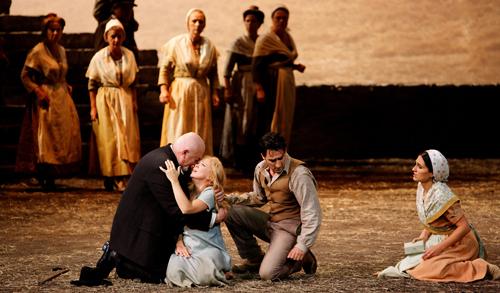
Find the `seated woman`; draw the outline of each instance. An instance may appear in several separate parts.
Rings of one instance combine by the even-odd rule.
[[[213,285],[218,286],[225,285],[227,281],[225,273],[229,272],[231,268],[231,260],[224,243],[219,224],[206,231],[197,230],[185,227],[183,234],[179,235],[175,252],[170,258],[167,269],[165,282],[184,287]],[[214,190],[221,188],[225,180],[225,173],[221,162],[215,157],[206,156],[194,167],[191,174],[192,184],[189,199],[183,191],[178,179],[180,168],[176,170],[173,162],[169,160],[165,161],[166,169],[160,166],[160,168],[171,182],[176,201],[183,214],[191,214],[206,210],[211,211],[217,208]]]
[[[483,260],[485,254],[482,243],[477,233],[469,223],[461,207],[459,198],[449,189],[446,183],[449,173],[448,161],[438,150],[428,150],[419,155],[413,168],[413,180],[418,182],[416,198],[417,211],[420,221],[425,226],[420,236],[412,241],[424,240],[425,246],[425,251],[418,254],[409,255],[394,266],[389,267],[378,273],[378,277],[411,277],[419,280],[441,282],[470,282],[486,278],[490,278],[495,280],[500,279],[500,268]]]

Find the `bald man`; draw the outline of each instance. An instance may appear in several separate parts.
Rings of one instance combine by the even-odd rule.
[[[190,215],[183,215],[176,202],[170,182],[158,167],[163,166],[166,160],[172,160],[176,167],[181,166],[184,171],[180,174],[179,179],[185,194],[189,194],[187,187],[190,180],[190,167],[197,163],[202,157],[205,151],[205,145],[200,136],[194,133],[187,133],[178,138],[174,143],[154,150],[145,155],[136,166],[118,205],[111,229],[111,234],[109,245],[103,246],[104,254],[98,262],[96,268],[83,267],[80,276],[80,280],[71,282],[76,285],[103,285],[103,281],[116,266],[117,275],[121,278],[136,279],[150,283],[160,283],[164,280],[169,257],[174,252],[178,235],[182,233],[184,225],[194,228],[207,231],[215,222],[219,222],[226,216],[206,212]]]

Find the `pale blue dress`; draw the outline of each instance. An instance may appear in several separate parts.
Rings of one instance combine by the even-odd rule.
[[[169,260],[165,279],[166,283],[170,283],[181,287],[204,286],[221,286],[228,283],[223,272],[231,271],[231,259],[226,249],[222,235],[220,225],[216,225],[207,231],[192,229],[185,227],[183,234],[183,240],[185,245],[192,255],[188,258],[172,254]],[[213,188],[208,187],[197,196],[197,199],[201,200],[207,204],[209,211],[215,211],[215,196]]]

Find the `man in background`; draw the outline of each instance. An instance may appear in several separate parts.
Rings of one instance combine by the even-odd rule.
[[[95,41],[94,46],[96,52],[101,49],[108,46],[103,37],[106,24],[109,20],[114,18],[119,20],[124,27],[126,37],[122,45],[129,49],[133,52],[137,63],[138,61],[138,50],[134,35],[134,33],[138,30],[139,24],[135,19],[133,9],[136,5],[134,0],[96,0],[93,13],[95,18],[98,22],[98,26],[95,33]]]

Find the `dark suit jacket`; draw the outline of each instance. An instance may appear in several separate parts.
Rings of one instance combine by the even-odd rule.
[[[170,158],[177,167],[178,163],[170,145],[153,150],[143,157],[135,168],[133,173],[123,194],[115,215],[111,230],[110,247],[120,255],[138,265],[150,273],[155,275],[164,276],[170,255],[174,253],[177,237],[183,230],[185,224],[195,229],[208,230],[212,214],[207,212],[190,215],[183,215],[177,205],[170,182],[158,166],[165,166],[164,161]],[[187,183],[190,179],[188,174],[182,175],[178,179],[187,195]]]

